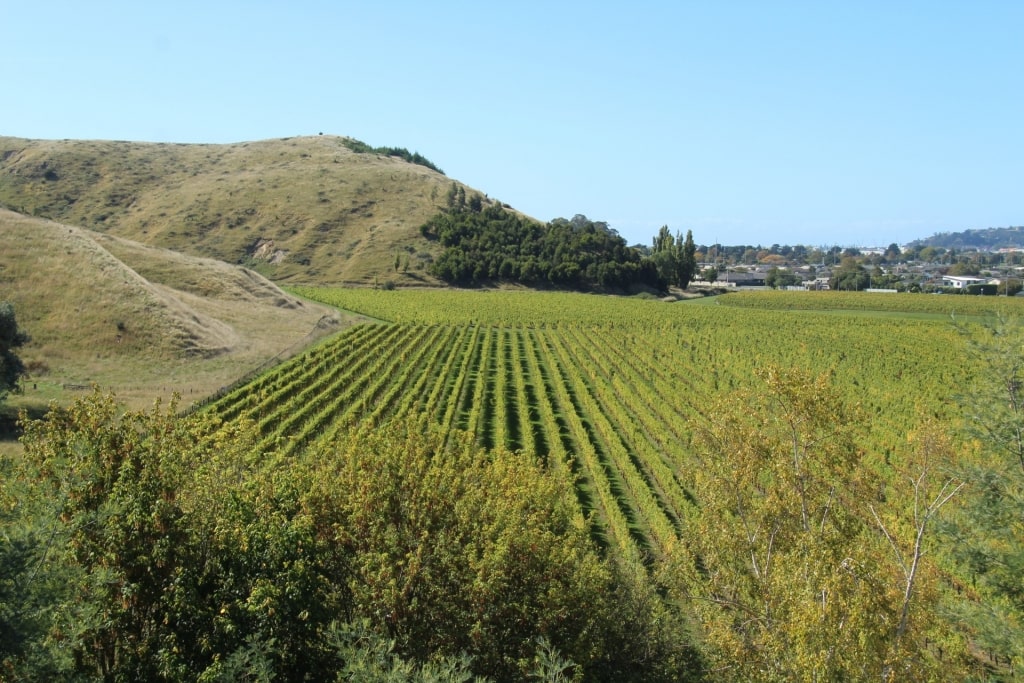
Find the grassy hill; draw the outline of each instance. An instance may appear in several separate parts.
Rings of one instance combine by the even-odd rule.
[[[439,249],[419,234],[419,227],[443,206],[453,181],[437,171],[397,157],[351,149],[367,149],[342,136],[313,136],[219,145],[23,139],[0,136],[0,205],[21,213],[72,224],[146,244],[249,266],[279,282],[331,284],[352,283],[371,284],[377,279],[392,279],[400,283],[436,283],[424,271]],[[408,273],[395,272],[396,254],[408,262]]]
[[[33,338],[20,354],[33,372],[25,396],[9,398],[14,405],[67,399],[82,387],[96,383],[113,390],[126,402],[137,405],[178,390],[186,402],[216,390],[281,352],[303,341],[320,326],[335,330],[342,320],[324,307],[292,297],[255,272],[209,259],[194,257],[0,209],[0,299],[13,302],[20,326]]]

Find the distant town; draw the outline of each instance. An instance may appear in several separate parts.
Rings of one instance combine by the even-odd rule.
[[[916,243],[902,246],[846,248],[816,248],[803,246],[733,247],[719,245],[699,246],[696,256],[699,264],[693,286],[803,290],[823,290],[938,293],[994,295],[1017,295],[1024,285],[1024,248],[1014,247],[954,249]]]

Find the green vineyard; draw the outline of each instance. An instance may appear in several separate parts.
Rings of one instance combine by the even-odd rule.
[[[1024,386],[1022,300],[1000,298],[742,293],[682,301],[547,292],[299,289],[294,293],[351,312],[358,322],[200,404],[128,412],[100,392],[25,425],[23,458],[5,460],[0,497],[6,519],[0,604],[8,649],[0,654],[0,680],[430,680],[657,682],[1016,680],[1024,665],[1021,577],[1024,573]]]
[[[1019,311],[1023,309],[1019,299],[996,296],[976,296],[941,294],[923,295],[908,293],[876,293],[831,291],[809,292],[793,292],[789,291],[769,292],[752,291],[748,292],[738,292],[726,298],[725,303],[732,306],[770,310],[806,310],[873,313],[877,315],[924,316],[936,319],[955,317],[972,317],[995,314],[1004,311]]]
[[[217,400],[209,409],[226,420],[243,417],[257,424],[261,451],[284,458],[331,440],[352,426],[421,414],[445,428],[470,431],[482,446],[519,452],[551,468],[572,471],[581,515],[595,515],[600,540],[622,556],[651,564],[670,554],[700,492],[693,490],[693,427],[703,422],[710,403],[756,387],[756,371],[771,364],[829,374],[844,400],[870,416],[869,452],[882,468],[906,448],[907,432],[924,416],[955,422],[958,412],[955,395],[970,384],[972,369],[962,362],[963,342],[949,321],[860,316],[611,298],[584,295],[501,292],[387,292],[371,290],[299,290],[300,294],[384,321],[356,326]],[[764,309],[772,300],[762,295]]]

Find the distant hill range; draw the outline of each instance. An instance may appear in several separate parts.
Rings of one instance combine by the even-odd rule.
[[[939,233],[928,238],[911,242],[910,246],[922,247],[926,246],[941,247],[948,249],[959,249],[996,250],[1002,248],[1024,248],[1024,226],[999,228],[971,229],[960,232]]]
[[[185,253],[249,266],[278,282],[330,284],[371,284],[378,278],[394,279],[399,284],[438,283],[426,270],[442,249],[419,233],[420,226],[443,209],[452,191],[479,197],[485,206],[495,204],[483,194],[450,179],[423,156],[398,148],[372,148],[352,138],[321,135],[219,145],[28,139],[0,137],[0,206],[21,213]]]

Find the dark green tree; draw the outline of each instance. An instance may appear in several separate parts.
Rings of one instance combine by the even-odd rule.
[[[1006,296],[1014,296],[1024,289],[1021,279],[1013,278],[1004,278],[998,286],[998,294]]]
[[[8,392],[16,388],[19,380],[25,373],[25,367],[20,358],[16,355],[15,350],[25,344],[29,339],[28,335],[18,328],[13,305],[8,302],[0,302],[0,402],[4,399]]]
[[[673,251],[675,246],[675,239],[667,225],[663,225],[653,240],[653,244],[652,253],[661,253]]]
[[[0,680],[58,680],[71,665],[65,649],[47,637],[54,606],[66,603],[71,596],[67,588],[73,576],[58,562],[53,561],[55,551],[61,547],[62,539],[55,535],[51,515],[45,514],[51,510],[50,502],[37,495],[18,478],[16,461],[0,458],[0,587]]]
[[[843,258],[839,267],[830,279],[829,285],[832,290],[843,291],[860,291],[869,287],[870,276],[863,266],[858,261],[856,257],[848,256]]]
[[[895,243],[891,243],[887,248],[884,255],[886,260],[893,263],[898,262],[900,259],[902,254],[899,246]]]
[[[790,270],[776,267],[771,267],[767,273],[765,282],[767,286],[774,289],[783,288],[798,284],[800,280],[798,276]]]
[[[658,233],[654,238],[651,253],[651,259],[655,266],[659,277],[665,287],[675,284],[678,259],[678,251],[675,237],[671,233],[667,225],[661,227]]]
[[[670,231],[667,225],[663,225],[653,240],[651,259],[655,266],[660,279],[665,287],[676,284],[676,280],[679,258],[679,250],[676,239]]]
[[[652,257],[660,277],[666,284],[685,289],[693,279],[697,267],[696,258],[696,246],[693,240],[692,232],[688,231],[684,240],[678,232],[673,236],[667,226],[663,226],[653,240]]]
[[[604,223],[578,215],[571,220],[559,218],[544,225],[513,213],[494,202],[477,211],[458,209],[436,215],[420,229],[422,234],[438,241],[445,249],[429,268],[432,274],[448,282],[459,285],[477,285],[495,281],[517,281],[529,285],[546,285],[572,289],[624,289],[637,284],[658,288],[658,279],[649,260],[643,259],[637,250],[627,246],[624,239]]]
[[[919,260],[930,263],[935,262],[946,252],[942,247],[925,246],[919,250],[917,255]]]
[[[968,261],[959,261],[950,267],[947,274],[957,276],[976,276],[980,273],[980,269],[977,263],[973,263]]]
[[[685,289],[692,280],[697,268],[696,255],[696,247],[692,235],[692,231],[688,230],[681,247],[681,256],[677,282],[678,286]]]

